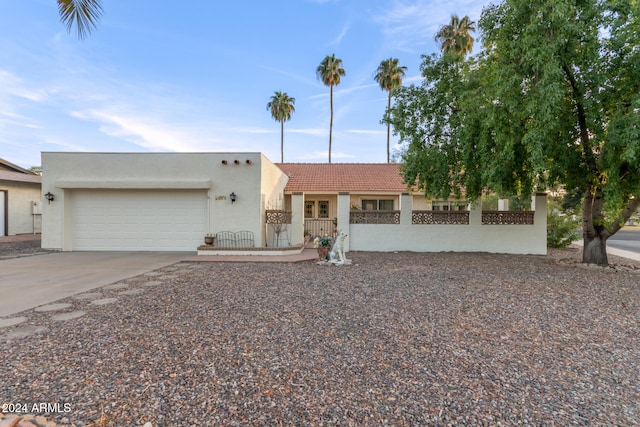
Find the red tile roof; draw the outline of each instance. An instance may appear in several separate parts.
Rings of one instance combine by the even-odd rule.
[[[276,165],[290,178],[284,191],[312,191],[343,192],[354,191],[407,192],[407,186],[403,183],[399,170],[399,164],[374,164],[352,163],[277,163]]]

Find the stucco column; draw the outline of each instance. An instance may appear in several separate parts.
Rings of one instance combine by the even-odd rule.
[[[509,211],[509,199],[499,199],[498,202],[498,210],[501,211]]]
[[[338,231],[350,235],[350,196],[348,192],[338,192],[337,211],[337,217]],[[350,236],[345,240],[344,247],[345,252],[349,251],[350,243]]]
[[[292,214],[291,225],[291,239],[293,245],[302,244],[304,243],[304,193],[300,192],[293,192],[291,198],[291,210]]]
[[[412,196],[408,193],[402,193],[400,197],[400,225],[412,225]]]
[[[482,225],[482,203],[480,199],[471,203],[469,207],[470,212],[469,213],[469,225],[478,227]]]
[[[547,254],[547,193],[543,192],[539,192],[532,195],[532,209],[534,212],[534,227],[538,251],[537,253]]]

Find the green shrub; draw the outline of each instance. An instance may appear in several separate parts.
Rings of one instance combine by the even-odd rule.
[[[579,229],[580,223],[571,213],[562,211],[559,205],[554,203],[549,203],[547,209],[547,246],[553,248],[567,248],[572,242],[580,237]]]

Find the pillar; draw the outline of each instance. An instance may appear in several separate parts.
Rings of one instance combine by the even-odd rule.
[[[291,210],[292,214],[291,225],[291,237],[293,245],[302,244],[304,243],[304,192],[293,192],[291,198]]]
[[[338,231],[343,232],[349,236],[345,241],[344,246],[345,253],[349,251],[350,243],[350,196],[348,192],[338,192],[337,217]]]

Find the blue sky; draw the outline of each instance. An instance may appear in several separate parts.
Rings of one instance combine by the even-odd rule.
[[[382,59],[393,57],[408,68],[404,84],[419,83],[420,56],[438,51],[433,34],[455,14],[477,21],[486,0],[297,0],[220,2],[209,0],[178,2],[142,0],[103,0],[104,14],[95,32],[82,42],[60,23],[56,0],[4,1],[0,10],[0,157],[24,167],[40,165],[41,151],[164,152],[217,152],[240,151],[262,152],[274,162],[280,161],[280,127],[265,107],[276,89],[296,98],[295,113],[285,125],[285,162],[327,162],[330,90],[317,79],[315,70],[325,56],[334,53],[342,60],[346,75],[334,90],[333,162],[386,162],[386,127],[379,123],[386,107],[386,95],[372,78]]]

